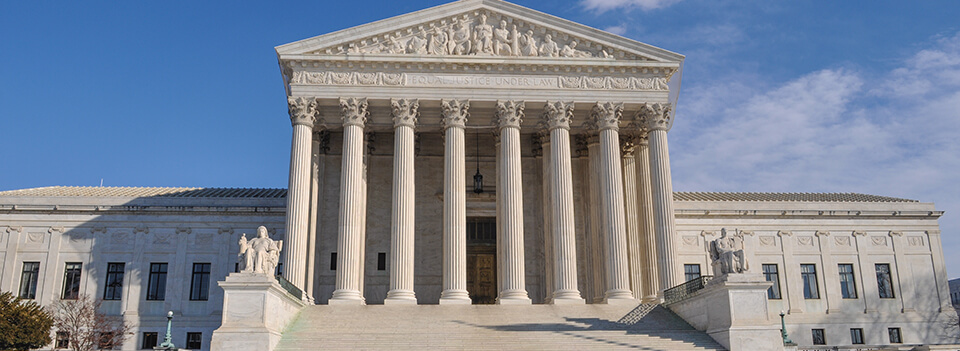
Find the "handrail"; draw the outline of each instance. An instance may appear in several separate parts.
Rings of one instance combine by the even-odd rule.
[[[281,286],[291,295],[299,300],[303,300],[303,293],[301,289],[297,287],[280,275],[275,276]]]
[[[709,281],[714,277],[712,276],[701,276],[671,288],[664,291],[664,304],[671,304],[679,302],[691,296],[698,291],[704,288]]]

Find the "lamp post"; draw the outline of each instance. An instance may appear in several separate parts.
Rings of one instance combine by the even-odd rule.
[[[173,313],[172,311],[168,311],[167,318],[167,328],[163,343],[160,344],[159,347],[165,349],[176,349],[176,346],[172,343],[171,328]]]
[[[785,328],[785,312],[781,310],[779,315],[781,319],[781,329],[782,337],[784,345],[794,344],[793,343],[788,337],[788,335]]]

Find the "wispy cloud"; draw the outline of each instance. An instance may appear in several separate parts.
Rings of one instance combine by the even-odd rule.
[[[936,40],[901,63],[899,67],[875,76],[847,69],[823,69],[775,86],[728,81],[692,87],[684,92],[671,140],[675,182],[677,190],[860,192],[911,198],[937,203],[938,208],[952,214],[940,219],[944,233],[960,233],[960,188],[955,185],[960,173],[960,32]],[[960,237],[944,235],[944,251],[960,251]],[[960,275],[960,257],[947,257],[952,276]]]
[[[626,34],[627,30],[627,28],[625,24],[619,24],[619,25],[603,28],[603,30],[614,34],[620,35],[622,36]]]
[[[667,7],[681,1],[682,0],[581,0],[581,5],[589,10],[594,10],[600,13],[619,8],[639,8],[645,11]]]

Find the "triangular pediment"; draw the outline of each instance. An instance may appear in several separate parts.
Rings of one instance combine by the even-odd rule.
[[[276,47],[280,56],[297,55],[347,55],[456,57],[460,56],[551,59],[672,62],[683,61],[682,55],[500,0],[462,0]]]

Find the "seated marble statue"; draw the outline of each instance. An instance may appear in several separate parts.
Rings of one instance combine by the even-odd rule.
[[[247,273],[273,274],[279,261],[279,254],[282,248],[282,241],[275,241],[269,238],[266,227],[262,226],[257,228],[258,236],[248,242],[245,232],[239,241],[240,249],[238,255],[240,272]]]
[[[743,273],[747,271],[748,265],[744,256],[743,243],[742,238],[737,236],[728,236],[725,228],[721,230],[721,237],[711,242],[710,253],[715,274],[720,275],[735,273]]]

